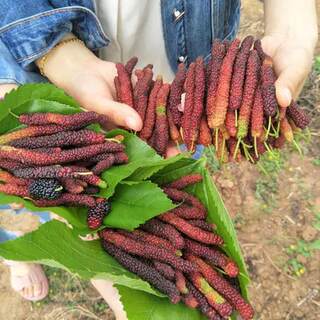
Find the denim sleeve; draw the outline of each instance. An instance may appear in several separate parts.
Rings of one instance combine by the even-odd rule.
[[[92,50],[97,50],[107,45],[109,41],[94,11],[93,1],[89,0],[62,0],[58,1],[54,0],[50,1],[46,0],[0,0],[0,38],[6,46],[17,63],[21,65],[26,70],[30,71],[35,69],[34,61],[46,53],[62,39],[67,33],[72,32],[85,42],[87,47]]]

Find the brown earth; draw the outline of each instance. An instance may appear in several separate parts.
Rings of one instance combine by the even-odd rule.
[[[301,100],[312,113],[314,117],[311,132],[313,139],[311,144],[303,143],[304,154],[303,158],[290,149],[286,150],[280,160],[275,161],[282,168],[273,170],[274,162],[267,159],[262,163],[268,170],[270,176],[264,176],[257,167],[244,162],[239,165],[228,165],[219,172],[214,174],[214,180],[218,185],[235,224],[251,277],[250,295],[257,314],[256,320],[315,320],[320,318],[320,250],[309,250],[308,245],[320,238],[319,231],[315,228],[316,213],[320,214],[320,165],[314,159],[319,159],[320,149],[319,139],[320,127],[319,76],[313,73],[303,92]],[[0,319],[12,320],[41,319],[51,320],[92,319],[100,319],[109,320],[114,319],[111,312],[87,282],[79,280],[63,271],[47,268],[51,289],[49,297],[41,303],[30,303],[22,299],[10,289],[8,272],[4,266],[0,265]],[[252,34],[260,37],[263,33],[262,2],[255,0],[244,0],[240,35]],[[316,5],[320,14],[320,0]],[[319,44],[316,53],[320,52]]]

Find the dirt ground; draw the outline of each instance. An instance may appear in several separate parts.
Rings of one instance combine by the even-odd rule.
[[[257,314],[256,319],[265,320],[315,320],[320,318],[320,249],[320,244],[320,144],[319,140],[320,130],[320,105],[319,74],[313,72],[301,96],[301,101],[307,109],[312,110],[313,120],[311,127],[312,142],[300,141],[305,155],[301,156],[290,148],[286,149],[280,157],[276,156],[272,159],[265,158],[261,163],[266,174],[259,167],[244,163],[237,165],[229,165],[213,175],[237,228],[239,238],[252,280],[250,288],[251,299]],[[40,303],[30,303],[23,300],[10,289],[8,272],[4,266],[0,265],[0,319],[13,320],[41,319],[50,320],[93,319],[109,320],[113,319],[112,313],[94,290],[89,283],[77,279],[61,270],[46,268],[51,287],[49,297]],[[255,0],[244,0],[240,32],[241,35],[252,34],[260,37],[263,31],[262,2]],[[318,2],[318,11],[320,14],[320,2]],[[316,51],[320,54],[320,45]],[[308,140],[304,135],[301,139]]]

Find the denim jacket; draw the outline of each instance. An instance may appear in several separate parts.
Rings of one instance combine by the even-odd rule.
[[[67,33],[72,32],[83,41],[89,49],[95,51],[109,44],[108,30],[104,31],[96,15],[95,4],[94,0],[0,0],[0,83],[15,83],[22,84],[28,82],[35,82],[44,80],[37,72],[34,62],[58,43]],[[175,71],[179,62],[184,62],[188,63],[200,55],[209,58],[211,45],[213,38],[230,39],[235,37],[239,25],[240,11],[240,0],[161,0],[161,10],[163,29],[163,35],[167,54],[171,68]]]

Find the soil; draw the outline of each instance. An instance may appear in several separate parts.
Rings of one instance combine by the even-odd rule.
[[[283,154],[279,172],[270,172],[270,176],[264,176],[257,167],[244,162],[239,164],[226,166],[213,177],[221,192],[231,216],[233,217],[252,281],[250,287],[250,295],[257,314],[256,319],[265,320],[317,320],[320,316],[320,250],[310,251],[307,246],[320,238],[319,232],[315,227],[316,212],[320,213],[320,166],[315,164],[315,158],[319,159],[320,149],[319,141],[320,121],[319,77],[311,74],[311,80],[306,86],[301,99],[313,113],[314,118],[311,131],[314,136],[312,144],[303,143],[304,154],[303,158],[288,148]],[[75,279],[62,271],[54,271],[47,269],[52,289],[49,298],[42,303],[28,303],[10,289],[8,270],[0,264],[0,319],[12,320],[39,319],[55,320],[60,319],[113,319],[112,313],[102,302],[89,284]],[[241,21],[240,36],[251,34],[261,37],[263,33],[263,10],[261,0],[243,0],[243,11]],[[320,14],[320,2],[317,2],[318,11]],[[271,161],[266,160],[266,166]],[[320,52],[319,45],[316,53]]]

